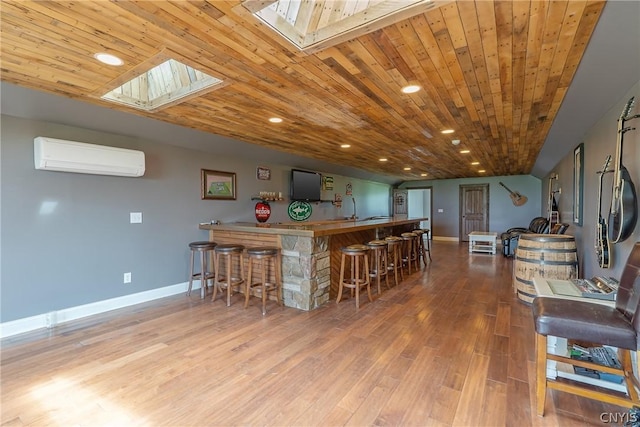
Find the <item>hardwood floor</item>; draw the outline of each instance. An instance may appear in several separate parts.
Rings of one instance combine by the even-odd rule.
[[[512,261],[498,255],[468,254],[466,243],[433,242],[431,265],[375,299],[373,303],[364,302],[358,312],[349,298],[336,305],[334,301],[311,313],[276,306],[273,301],[267,306],[268,314],[263,318],[258,299],[252,299],[249,309],[244,310],[241,295],[236,295],[230,308],[221,301],[200,300],[199,293],[171,297],[3,340],[1,354],[1,425],[67,426],[71,425],[210,426],[218,425],[333,426],[341,425],[448,426],[565,426],[602,425],[601,413],[626,413],[624,409],[557,392],[549,392],[545,418],[535,416],[534,335],[530,307],[518,301],[511,287]]]

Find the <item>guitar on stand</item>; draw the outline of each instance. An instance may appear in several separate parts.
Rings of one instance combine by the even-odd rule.
[[[598,211],[598,219],[596,227],[596,243],[595,247],[599,265],[602,268],[609,268],[611,263],[611,250],[608,235],[607,224],[601,213],[602,211],[601,201],[603,182],[603,178],[605,174],[612,171],[607,169],[611,160],[611,154],[606,159],[605,163],[601,171],[598,172],[599,178],[599,182],[597,199]]]
[[[609,216],[609,234],[611,243],[616,243],[624,241],[632,234],[637,222],[638,214],[638,202],[635,188],[628,171],[622,163],[623,151],[623,137],[626,132],[636,129],[632,127],[625,127],[625,123],[630,120],[640,117],[640,113],[630,117],[629,115],[634,103],[634,97],[631,97],[627,103],[618,121],[616,153],[611,206]]]
[[[517,192],[515,192],[511,190],[505,185],[501,182],[498,183],[503,187],[510,193],[510,197],[512,201],[512,203],[516,206],[521,206],[525,204],[528,200],[529,199],[525,196],[524,196]]]

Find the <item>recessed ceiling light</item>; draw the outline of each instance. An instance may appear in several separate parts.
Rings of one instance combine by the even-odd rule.
[[[282,118],[276,117],[271,117],[270,119],[269,117],[269,122],[274,123],[280,123],[284,120]]]
[[[123,65],[124,61],[118,57],[114,55],[106,53],[95,53],[94,58],[103,63],[108,65],[119,66]]]
[[[454,130],[452,129],[446,129],[441,131],[442,134],[449,134],[454,133]]]
[[[421,173],[420,177],[421,176],[423,176],[423,177],[427,176],[427,173]]]
[[[407,94],[411,93],[415,93],[419,91],[421,88],[420,86],[416,85],[410,85],[403,87],[401,90],[402,92]]]
[[[407,171],[411,170],[411,167],[404,167],[403,170]]]
[[[485,173],[486,172],[483,168],[482,170],[478,170],[479,173]]]
[[[349,144],[341,144],[340,147],[343,148],[349,148],[352,146]]]
[[[384,162],[385,162],[389,159],[385,158],[380,158],[379,161]]]
[[[463,149],[465,150],[460,150],[460,153],[465,154],[471,153],[470,152],[470,150],[468,149]]]
[[[479,165],[479,162],[477,161],[475,161],[470,164],[472,165]]]

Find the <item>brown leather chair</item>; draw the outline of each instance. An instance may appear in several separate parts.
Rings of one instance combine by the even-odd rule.
[[[640,242],[635,243],[622,274],[614,307],[588,302],[545,297],[538,297],[534,299],[532,306],[536,335],[536,360],[537,414],[543,417],[547,388],[563,391],[604,402],[629,408],[640,405],[638,394],[634,386],[639,387],[638,381],[634,375],[631,360],[631,351],[637,351],[640,340],[640,271]],[[567,363],[572,365],[623,376],[628,395],[613,393],[560,380],[548,379],[546,375],[548,360]],[[621,368],[607,367],[587,361],[583,361],[547,353],[547,339],[549,335],[591,344],[617,347]]]
[[[554,223],[549,232],[551,234],[565,234],[566,230],[569,228],[570,224],[564,223]]]
[[[507,257],[514,257],[517,247],[519,236],[526,233],[533,234],[547,234],[549,231],[549,222],[547,218],[543,217],[535,217],[529,224],[528,228],[518,227],[511,228],[501,234],[500,238],[503,246],[503,255]]]

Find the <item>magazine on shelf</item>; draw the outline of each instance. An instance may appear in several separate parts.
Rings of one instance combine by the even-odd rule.
[[[620,369],[621,365],[613,348],[606,346],[591,347],[587,348],[574,344],[570,349],[570,357],[574,359],[594,362],[601,365]],[[575,374],[591,378],[598,379],[614,383],[621,384],[624,380],[624,376],[604,372],[596,370],[577,366],[573,366]]]
[[[583,297],[600,299],[605,300],[615,300],[619,283],[614,279],[597,276],[590,279],[569,279],[576,287]]]

